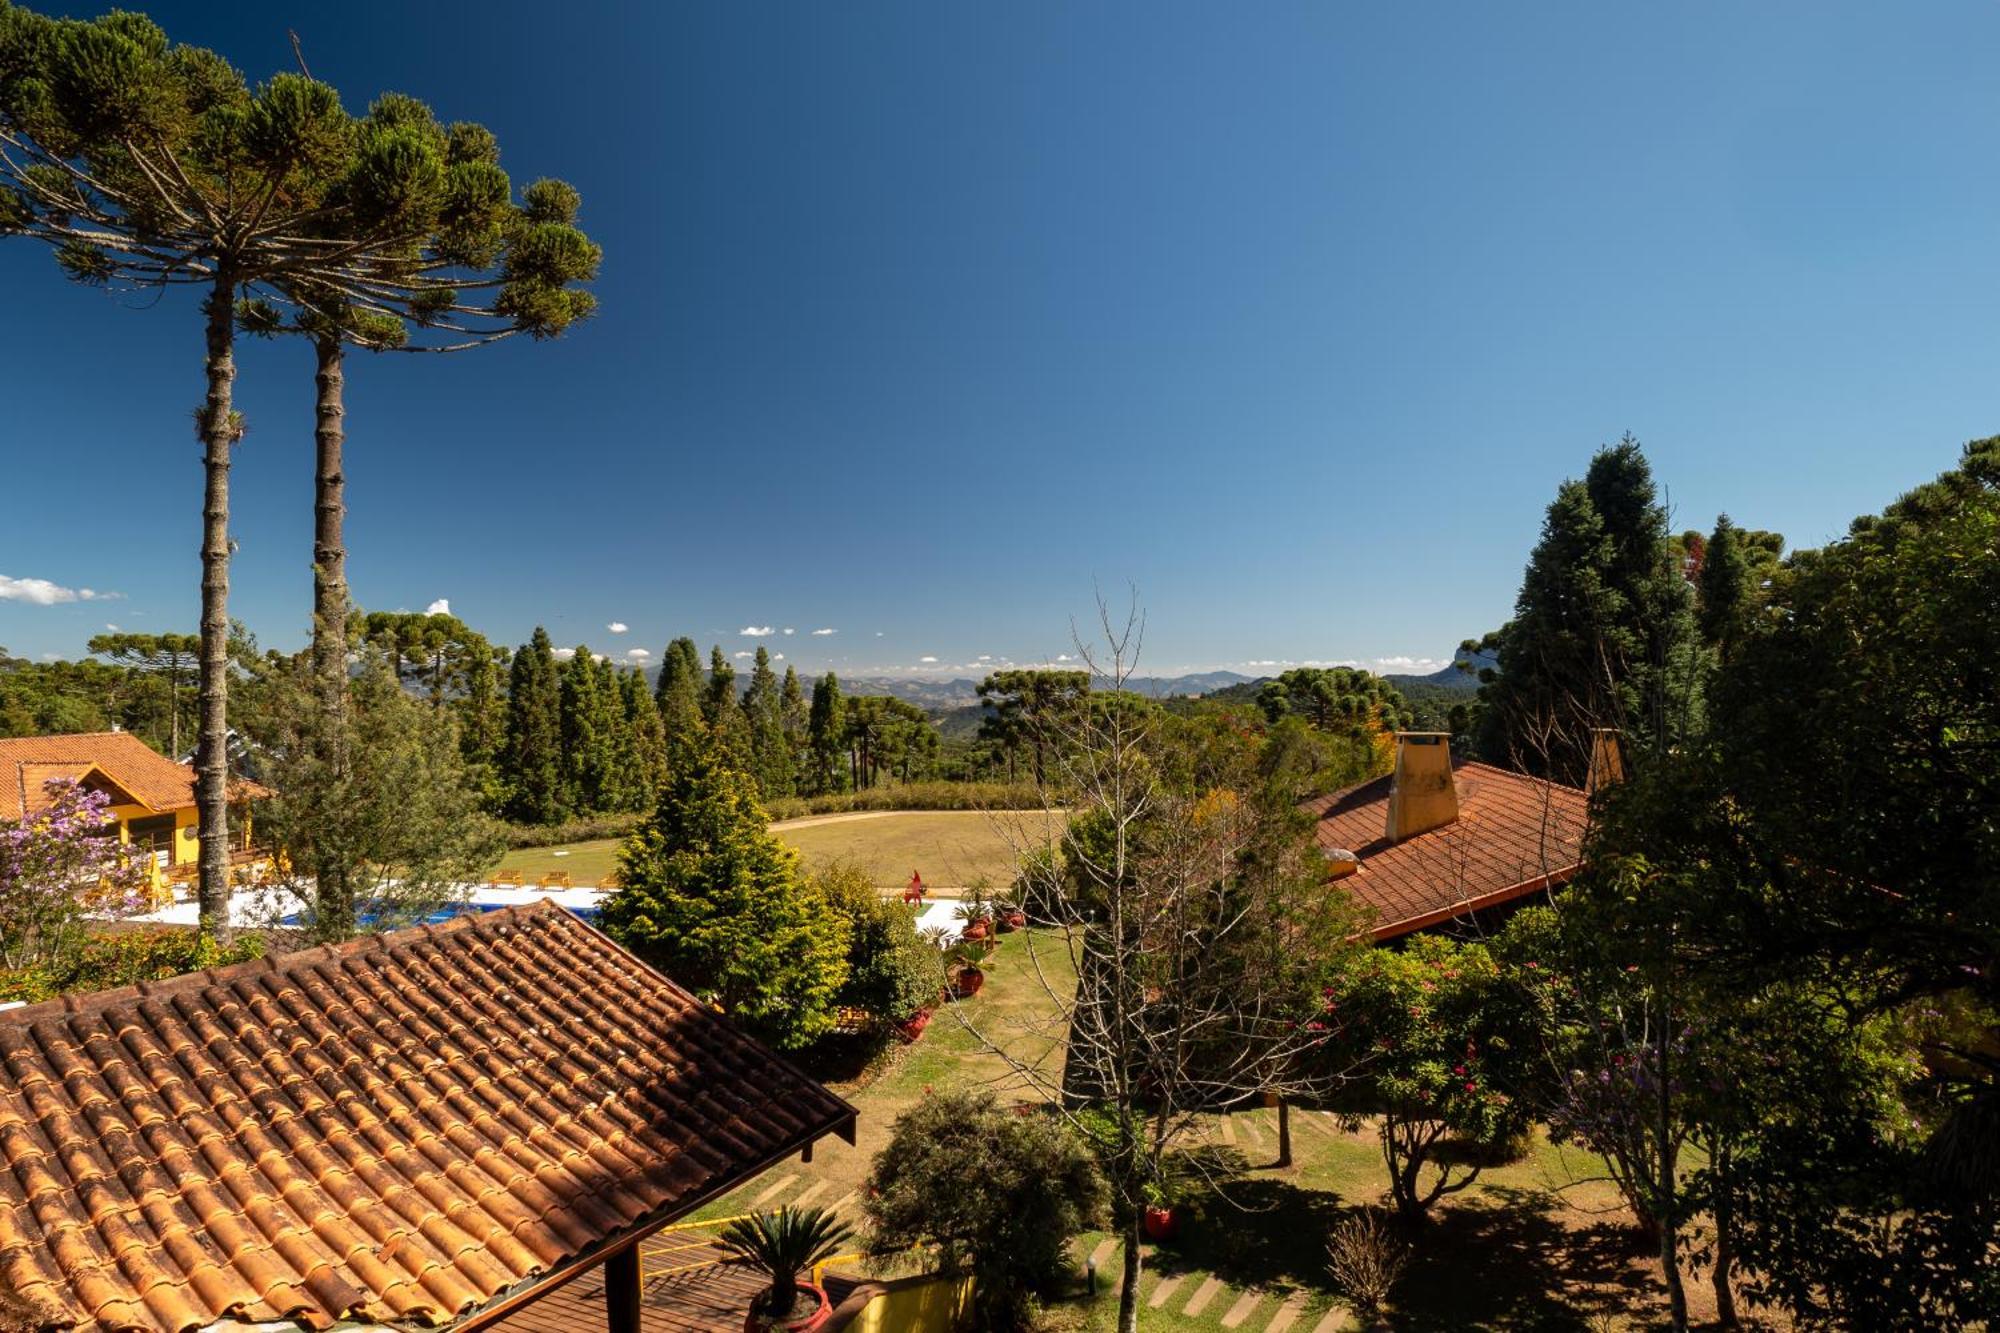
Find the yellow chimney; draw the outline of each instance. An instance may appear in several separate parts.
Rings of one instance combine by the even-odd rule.
[[[1601,789],[1622,781],[1624,777],[1622,751],[1617,730],[1599,727],[1592,732],[1592,746],[1586,788],[1587,795],[1595,796]]]
[[[1460,813],[1451,764],[1448,733],[1396,733],[1396,758],[1384,838],[1393,843],[1453,823]]]

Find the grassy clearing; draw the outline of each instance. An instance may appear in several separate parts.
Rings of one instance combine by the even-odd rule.
[[[1061,818],[1037,812],[926,811],[922,812],[876,812],[820,816],[772,825],[773,832],[800,852],[809,866],[844,857],[859,862],[881,888],[901,888],[915,869],[927,883],[942,888],[962,887],[982,878],[997,887],[1012,880],[1016,843],[1038,839]],[[595,885],[615,868],[619,839],[601,839],[555,847],[523,848],[507,853],[499,868],[520,871],[530,884],[550,871],[567,871],[577,885]]]
[[[1658,1326],[1664,1313],[1653,1259],[1635,1248],[1627,1214],[1591,1159],[1539,1139],[1524,1161],[1485,1171],[1472,1188],[1437,1204],[1386,1326],[1397,1329],[1632,1329]],[[1213,1118],[1203,1127],[1206,1147],[1240,1154],[1247,1169],[1218,1194],[1197,1201],[1183,1234],[1169,1245],[1144,1247],[1140,1327],[1165,1333],[1265,1332],[1274,1322],[1291,1333],[1354,1327],[1325,1272],[1324,1245],[1329,1226],[1347,1210],[1384,1202],[1384,1167],[1372,1128],[1347,1131],[1321,1112],[1293,1111],[1294,1166],[1274,1171],[1277,1111],[1263,1108]],[[823,1141],[810,1164],[787,1162],[704,1212],[711,1217],[798,1203],[836,1206],[851,1221],[861,1221],[860,1192],[873,1156],[888,1140],[894,1119],[927,1091],[974,1085],[992,1087],[1003,1099],[1029,1096],[1028,1088],[948,1010],[913,1047],[899,1049],[876,1078],[832,1085],[859,1108],[858,1145]],[[1056,1077],[1062,1054],[1044,1029],[1053,1005],[1035,974],[1036,960],[1059,991],[1074,984],[1060,937],[1044,931],[1005,936],[986,966],[988,982],[962,1015],[1003,1047]],[[1075,1259],[1099,1256],[1099,1294],[1069,1301],[1091,1333],[1114,1328],[1121,1257],[1117,1242],[1097,1233],[1080,1239]]]

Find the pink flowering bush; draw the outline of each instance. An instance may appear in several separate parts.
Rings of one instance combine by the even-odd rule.
[[[144,863],[118,836],[108,815],[109,798],[70,779],[55,779],[46,784],[47,805],[19,821],[0,822],[0,965],[11,970],[56,968],[83,948],[90,917],[116,917],[137,910],[143,903]]]
[[[1381,1142],[1394,1202],[1407,1219],[1420,1220],[1436,1198],[1467,1188],[1479,1175],[1486,1151],[1526,1132],[1529,1111],[1519,1090],[1521,1056],[1532,1046],[1518,1029],[1526,1018],[1514,987],[1485,947],[1418,935],[1400,949],[1377,948],[1359,956],[1325,992],[1325,1057],[1351,1068],[1356,1093],[1351,1109],[1382,1116]]]

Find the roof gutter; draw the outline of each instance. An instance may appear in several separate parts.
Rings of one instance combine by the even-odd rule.
[[[1504,904],[1540,891],[1560,887],[1572,879],[1580,866],[1580,861],[1481,897],[1466,899],[1447,907],[1373,928],[1372,937],[1375,942],[1380,943],[1492,907]]]

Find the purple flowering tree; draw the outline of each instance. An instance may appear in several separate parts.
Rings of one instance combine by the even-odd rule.
[[[72,956],[85,940],[88,919],[129,914],[143,904],[144,863],[119,837],[108,816],[109,798],[65,777],[45,784],[46,806],[18,821],[0,821],[0,964],[11,970],[46,965]]]

